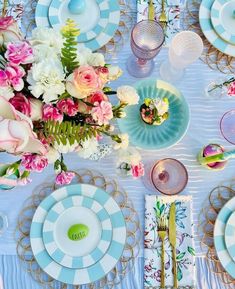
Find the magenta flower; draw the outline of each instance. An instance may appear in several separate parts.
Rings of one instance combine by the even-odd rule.
[[[233,96],[235,96],[235,81],[231,83],[228,88],[228,95]]]
[[[68,99],[63,99],[59,101],[56,105],[57,107],[61,112],[70,116],[75,116],[77,114],[78,110],[78,103],[74,102],[75,101],[71,98],[66,98]]]
[[[8,86],[10,85],[10,81],[6,72],[7,71],[5,71],[1,69],[0,70],[0,86]]]
[[[21,93],[16,93],[16,95],[8,101],[14,106],[15,109],[24,114],[30,117],[31,113],[31,105],[29,99],[28,99]]]
[[[22,158],[21,165],[25,167],[25,169],[29,171],[42,172],[44,168],[48,165],[48,161],[46,157],[40,155],[27,153],[28,154],[24,154]]]
[[[70,184],[75,175],[73,172],[65,171],[67,172],[63,171],[57,175],[56,178],[56,184],[61,185],[63,185]]]
[[[143,163],[140,162],[138,165],[132,165],[131,167],[132,175],[134,178],[138,178],[142,176],[144,176],[144,167]]]
[[[5,71],[8,78],[9,83],[11,84],[16,91],[20,91],[22,90],[24,86],[24,82],[22,78],[25,76],[25,72],[23,68],[20,66],[14,66],[8,65]]]
[[[44,121],[53,120],[60,122],[64,121],[63,120],[63,114],[60,113],[58,109],[51,104],[47,104],[43,106],[42,118]]]
[[[6,59],[12,64],[15,65],[32,63],[33,59],[33,50],[31,46],[25,41],[17,41],[19,42],[9,43],[7,46],[7,50],[5,54]]]
[[[113,118],[113,114],[112,107],[111,103],[107,101],[101,101],[100,103],[95,101],[94,106],[91,111],[91,114],[93,118],[99,125],[108,124],[111,119]]]

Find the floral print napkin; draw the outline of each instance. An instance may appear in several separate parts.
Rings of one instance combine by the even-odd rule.
[[[165,32],[165,46],[169,46],[169,44],[173,36],[181,30],[180,27],[180,15],[185,5],[186,0],[165,0],[166,6],[165,11],[168,19],[167,28]],[[149,0],[138,0],[137,5],[137,9],[138,11],[137,16],[137,20],[138,22],[145,19],[148,19],[148,4]],[[161,0],[153,0],[153,3],[155,7],[155,15],[156,15],[155,19],[157,20],[161,13]]]
[[[145,288],[151,287],[160,288],[161,274],[161,242],[157,233],[157,226],[161,216],[165,216],[169,219],[169,214],[171,203],[175,201],[176,207],[177,244],[176,248],[177,260],[177,275],[179,286],[190,288],[194,288],[195,284],[195,253],[193,243],[191,215],[191,205],[192,201],[191,196],[165,196],[147,195],[145,199],[145,238],[144,242],[145,246],[144,253],[144,284]],[[172,259],[172,250],[168,238],[168,233],[165,239],[165,274],[166,286],[169,286],[173,288]]]

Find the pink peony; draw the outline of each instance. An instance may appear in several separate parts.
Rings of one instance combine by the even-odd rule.
[[[24,154],[22,157],[21,165],[25,167],[26,170],[31,171],[42,172],[44,168],[48,165],[48,161],[46,157],[41,155],[26,153],[28,154]]]
[[[231,96],[235,96],[235,81],[231,83],[228,88],[228,95]]]
[[[16,91],[20,91],[22,90],[24,86],[24,82],[22,78],[25,76],[25,72],[23,68],[20,66],[14,66],[8,65],[5,70],[6,74],[8,78],[8,80],[13,87]]]
[[[73,99],[72,98],[69,98],[61,100],[56,104],[57,107],[61,112],[66,114],[70,116],[75,116],[77,114],[78,110],[78,103],[75,103]]]
[[[131,167],[132,175],[134,178],[138,178],[139,177],[144,176],[144,167],[143,163],[140,162],[138,165],[132,165]]]
[[[102,88],[103,88],[105,84],[109,81],[109,71],[107,67],[97,67],[95,70],[100,79],[102,84]]]
[[[61,185],[63,185],[70,184],[75,175],[73,172],[66,171],[68,172],[63,171],[57,175],[56,178],[56,184]]]
[[[112,105],[110,102],[106,101],[101,101],[101,103],[97,102],[94,103],[94,106],[91,111],[91,114],[93,118],[99,125],[108,124],[111,119],[113,118]]]
[[[5,17],[0,17],[0,44],[16,41],[23,39],[22,35],[21,34],[17,23],[12,16],[7,16]]]
[[[30,117],[31,115],[31,105],[29,99],[28,99],[21,93],[16,93],[16,95],[8,101],[14,106],[14,108],[17,110],[26,115]]]
[[[47,104],[43,106],[42,119],[45,121],[50,120],[54,120],[60,122],[64,121],[63,120],[63,114],[60,113],[58,109],[51,104]]]
[[[102,82],[96,72],[92,66],[84,65],[86,66],[80,66],[79,68],[75,69],[73,73],[68,76],[66,86],[68,93],[73,96],[77,98],[82,99],[87,97],[94,92],[102,89]]]
[[[107,95],[105,95],[102,91],[99,91],[95,92],[88,97],[87,100],[89,102],[93,104],[96,102],[100,103],[102,101],[108,101],[108,99]]]
[[[32,63],[33,59],[33,50],[31,46],[25,41],[18,41],[20,42],[8,43],[7,48],[7,50],[5,54],[6,59],[12,64],[17,65],[21,64],[25,64]]]

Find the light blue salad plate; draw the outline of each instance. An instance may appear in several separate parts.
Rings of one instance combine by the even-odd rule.
[[[99,0],[97,2],[101,2],[102,12],[101,10],[96,18],[98,18],[97,22],[89,21],[89,24],[85,25],[86,24],[82,23],[83,27],[77,27],[82,31],[86,31],[78,36],[78,48],[88,48],[95,51],[102,47],[106,44],[112,39],[116,32],[118,28],[120,19],[120,8],[118,0]],[[49,8],[51,5],[58,6],[57,1],[55,0],[39,0],[36,7],[35,14],[35,19],[37,27],[52,27],[52,25],[59,28],[60,24],[56,25],[57,21],[60,20],[60,14],[54,15],[56,9],[55,7]],[[62,18],[63,22],[68,18],[74,19],[73,14],[65,13]],[[93,0],[94,4],[97,5],[96,0]],[[49,10],[50,8],[50,21],[49,18]],[[91,19],[86,17],[86,21]],[[68,0],[66,0],[67,4]]]
[[[134,85],[140,97],[139,104],[126,107],[125,111],[126,113],[126,117],[122,119],[118,119],[118,123],[121,133],[128,133],[130,142],[134,145],[141,148],[149,150],[155,150],[169,147],[180,141],[186,133],[189,123],[189,119],[190,117],[188,104],[182,94],[173,86],[165,81],[153,79],[147,79],[138,82]],[[162,98],[167,97],[169,101],[169,118],[164,123],[159,126],[150,125],[145,123],[141,118],[139,109],[144,102],[144,98],[155,98],[157,97]]]
[[[218,35],[226,41],[234,45],[235,43],[235,0],[225,1],[227,0],[215,0],[212,6],[211,11],[211,18],[212,24],[214,28]]]
[[[55,191],[43,200],[38,207],[33,218],[30,231],[30,239],[32,251],[37,262],[44,272],[56,280],[60,281],[67,284],[78,285],[86,284],[97,281],[103,277],[115,267],[123,252],[126,240],[126,224],[121,210],[118,205],[112,197],[104,191],[94,186],[83,184],[66,186]],[[89,198],[99,203],[108,214],[112,225],[112,239],[109,247],[104,255],[94,264],[90,266],[77,269],[66,267],[58,263],[48,254],[43,241],[43,226],[49,210],[57,203],[67,198],[75,196],[80,196]],[[94,203],[89,201],[85,201],[87,207],[91,209]]]
[[[93,199],[81,196],[73,196],[56,203],[51,209],[47,215],[43,227],[43,241],[47,251],[52,258],[58,263],[66,267],[79,269],[93,265],[100,260],[109,248],[112,238],[112,225],[107,211],[97,202]],[[88,236],[81,240],[77,241],[70,240],[67,235],[68,228],[76,224],[81,224],[86,225],[89,229]]]
[[[220,211],[218,215],[215,223],[214,232],[214,242],[217,255],[221,263],[225,270],[229,273],[232,278],[235,278],[235,263],[230,255],[226,246],[225,239],[225,231],[226,225],[230,217],[233,213],[235,210],[235,197],[232,198],[232,199],[228,201]]]
[[[229,43],[220,37],[215,31],[211,21],[211,9],[214,2],[214,0],[202,0],[199,11],[199,20],[202,31],[209,42],[216,48],[220,51],[228,55],[235,57],[235,46]]]
[[[230,216],[227,222],[225,229],[225,243],[228,251],[230,255],[234,262],[235,260],[235,212],[233,212]]]

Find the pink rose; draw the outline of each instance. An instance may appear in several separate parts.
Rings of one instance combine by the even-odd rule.
[[[42,118],[44,121],[53,120],[60,122],[64,121],[63,120],[63,114],[60,113],[58,109],[51,104],[47,104],[43,106],[42,117]]]
[[[27,153],[29,154],[24,154],[22,158],[21,164],[26,170],[31,171],[42,172],[44,168],[48,165],[48,161],[46,157],[35,154],[31,154]]]
[[[31,115],[31,107],[29,99],[28,99],[21,93],[16,93],[16,95],[8,101],[14,106],[14,108],[17,110],[26,115],[30,117]]]
[[[23,39],[22,35],[21,34],[17,23],[13,18],[12,16],[8,16],[6,17],[0,17],[0,42],[1,44],[11,42],[12,40],[12,42]]]
[[[63,171],[57,175],[56,178],[56,184],[61,185],[63,185],[70,184],[75,175],[73,172],[66,171],[68,172]]]
[[[113,118],[112,105],[110,102],[106,101],[101,101],[101,103],[97,102],[94,103],[94,106],[91,111],[91,114],[93,118],[99,125],[108,124],[111,119]]]
[[[7,48],[7,50],[5,54],[6,59],[12,64],[17,65],[21,64],[25,64],[32,63],[33,59],[33,50],[31,46],[25,41],[18,41],[20,42],[8,43]]]
[[[8,80],[12,86],[16,91],[20,91],[22,90],[24,86],[24,82],[22,78],[25,76],[25,72],[23,68],[20,66],[14,66],[8,65],[5,70],[7,77],[8,75]]]
[[[231,96],[235,96],[235,81],[231,83],[228,88],[228,95]]]
[[[143,163],[140,162],[138,165],[132,165],[131,167],[132,175],[134,178],[138,178],[139,177],[144,176],[144,167]]]
[[[8,86],[10,85],[10,81],[6,72],[7,71],[5,71],[1,69],[0,70],[0,86]]]
[[[96,73],[93,67],[86,65],[84,66],[80,66],[79,68],[75,69],[73,73],[68,76],[66,84],[66,87],[69,94],[77,98],[82,99],[88,96],[94,92],[102,89],[102,83],[99,77]]]
[[[108,101],[108,99],[107,95],[105,95],[102,91],[99,91],[95,92],[88,97],[87,100],[89,102],[93,104],[96,102],[100,103],[102,101]]]
[[[78,110],[78,103],[75,103],[73,99],[71,98],[66,98],[68,99],[63,99],[59,101],[56,105],[57,107],[61,112],[66,114],[70,116],[75,116],[77,114]]]
[[[102,88],[103,88],[105,84],[109,81],[109,69],[106,67],[97,67],[95,70],[100,79],[102,83]]]
[[[39,100],[34,98],[29,98],[31,111],[30,117],[32,121],[36,121],[42,119],[42,109],[43,105],[42,101]]]

